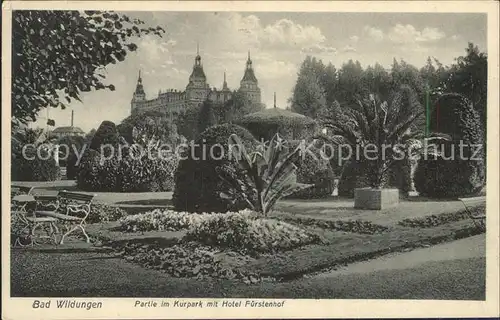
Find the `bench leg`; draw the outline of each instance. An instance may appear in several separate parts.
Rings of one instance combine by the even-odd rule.
[[[79,225],[77,225],[72,228],[63,235],[61,239],[60,244],[63,244],[64,240],[65,237],[70,234],[79,229],[81,230],[86,239],[86,242],[89,243],[90,243],[90,239],[84,228],[80,223]]]

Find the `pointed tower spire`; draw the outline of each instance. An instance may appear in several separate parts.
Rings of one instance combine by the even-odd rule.
[[[276,92],[274,92],[274,107],[276,110],[277,105],[276,107]]]
[[[197,54],[195,58],[195,66],[201,66],[201,57],[199,53],[199,42],[197,42]]]
[[[222,89],[225,91],[229,91],[229,90],[226,79],[226,72],[224,71],[223,85]]]
[[[138,94],[144,94],[144,90],[142,82],[141,74],[141,70],[139,70],[139,73],[137,82],[136,89],[135,93]]]

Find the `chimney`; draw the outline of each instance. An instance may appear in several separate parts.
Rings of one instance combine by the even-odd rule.
[[[74,125],[74,110],[72,110],[71,113],[71,127],[75,126]]]
[[[276,108],[276,92],[274,92],[274,108]]]

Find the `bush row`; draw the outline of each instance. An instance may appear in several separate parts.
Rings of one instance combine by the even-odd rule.
[[[80,164],[77,176],[77,185],[79,189],[87,191],[130,192],[147,192],[172,191],[174,183],[173,177],[177,164],[177,158],[173,156],[164,159],[158,158],[150,158],[146,155],[139,159],[128,157],[124,157],[120,159],[112,158],[102,161],[100,153],[94,150],[89,150],[84,156]]]
[[[22,156],[21,154],[11,156],[11,181],[54,181],[60,178],[60,169],[53,156],[50,156],[48,150],[41,150],[41,157],[38,157],[35,150],[27,149],[25,153],[26,157]]]

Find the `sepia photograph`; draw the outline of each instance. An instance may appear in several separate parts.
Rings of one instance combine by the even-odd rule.
[[[487,239],[498,237],[498,211],[487,210],[487,200],[498,202],[498,194],[487,192],[487,183],[498,184],[498,169],[487,165],[487,154],[498,159],[498,123],[498,92],[493,107],[489,77],[498,75],[498,56],[492,56],[488,29],[488,12],[409,12],[355,11],[324,11],[264,9],[246,5],[245,10],[179,9],[146,10],[148,5],[69,8],[17,8],[11,3],[9,28],[10,38],[8,69],[7,105],[2,97],[3,140],[11,147],[3,149],[2,189],[11,193],[2,198],[3,245],[8,261],[8,297],[29,298],[26,306],[35,314],[38,309],[80,309],[89,312],[103,307],[104,298],[131,298],[128,308],[227,309],[283,309],[290,299],[487,301]],[[488,248],[498,260],[498,243]]]

